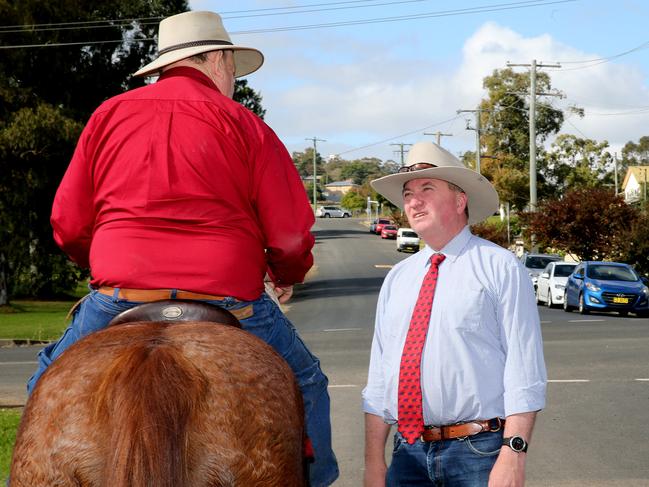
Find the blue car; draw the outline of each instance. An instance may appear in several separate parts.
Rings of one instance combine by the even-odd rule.
[[[647,278],[641,278],[629,264],[610,262],[587,262],[579,263],[568,278],[566,285],[563,304],[564,310],[569,312],[577,308],[581,314],[587,314],[591,311],[615,311],[624,316],[631,312],[642,317],[649,317],[649,290]]]

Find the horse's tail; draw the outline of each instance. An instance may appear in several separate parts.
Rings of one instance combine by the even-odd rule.
[[[208,384],[202,373],[185,358],[180,349],[165,337],[164,325],[152,323],[154,329],[148,337],[142,337],[120,350],[103,373],[95,396],[94,411],[96,424],[109,428],[109,457],[103,477],[103,485],[136,487],[143,486],[175,487],[188,485],[190,459],[187,449],[189,432],[187,426],[203,404]]]

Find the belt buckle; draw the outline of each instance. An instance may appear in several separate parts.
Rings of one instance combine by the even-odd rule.
[[[501,418],[497,417],[499,418],[494,418],[494,420],[491,420],[489,426],[489,432],[497,432],[501,430],[502,426],[502,422]],[[497,426],[494,428],[491,423],[494,422],[495,422]]]

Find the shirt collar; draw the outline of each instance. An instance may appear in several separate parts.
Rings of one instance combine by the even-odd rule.
[[[469,242],[472,236],[469,226],[467,225],[440,250],[439,252],[444,254],[446,258],[452,260],[450,261],[455,262]],[[422,251],[427,263],[430,261],[430,257],[435,253],[427,244]]]
[[[181,66],[172,68],[162,73],[160,77],[159,76],[159,81],[178,76],[182,76],[191,78],[203,84],[208,87],[213,89],[220,93],[220,90],[216,86],[210,79],[209,77],[199,70],[191,67],[185,66]]]

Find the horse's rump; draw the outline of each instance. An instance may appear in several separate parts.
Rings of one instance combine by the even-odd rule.
[[[304,486],[302,465],[303,423],[302,399],[291,370],[286,363],[271,347],[251,334],[229,326],[199,322],[182,324],[140,323],[111,327],[90,335],[71,347],[52,364],[41,378],[27,404],[18,433],[10,476],[12,487],[68,486],[157,486]]]

